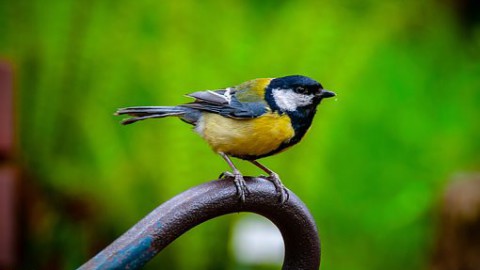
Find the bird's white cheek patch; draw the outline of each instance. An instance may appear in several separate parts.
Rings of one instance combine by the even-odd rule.
[[[290,90],[276,88],[272,90],[273,97],[276,103],[280,109],[287,111],[295,111],[299,107],[306,106],[311,104],[314,97],[314,95],[307,95],[296,93]]]

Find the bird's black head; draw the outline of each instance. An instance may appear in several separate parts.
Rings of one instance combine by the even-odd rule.
[[[317,106],[323,98],[327,98],[335,96],[335,93],[323,89],[322,85],[318,82],[308,77],[299,75],[294,75],[277,78],[271,80],[266,90],[266,99],[272,109],[287,113],[291,113],[300,110],[314,111]]]

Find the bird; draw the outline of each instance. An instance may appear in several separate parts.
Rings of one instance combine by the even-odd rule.
[[[213,90],[207,90],[194,92],[185,96],[195,99],[191,102],[175,106],[142,106],[119,108],[114,115],[127,115],[131,117],[122,120],[122,125],[128,125],[142,120],[169,117],[176,117],[193,126],[194,131],[200,135],[214,151],[220,155],[228,164],[233,172],[223,172],[219,178],[233,178],[239,200],[243,203],[250,192],[246,184],[244,177],[231,160],[232,157],[248,161],[268,174],[266,178],[272,182],[282,204],[288,200],[289,195],[288,190],[282,183],[278,174],[256,160],[277,154],[300,142],[309,129],[317,110],[317,106],[326,98],[334,97],[336,93],[324,89],[320,83],[306,76],[298,75],[292,75],[274,78],[260,78],[247,81],[236,86]]]

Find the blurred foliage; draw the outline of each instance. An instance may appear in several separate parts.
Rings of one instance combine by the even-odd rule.
[[[227,167],[187,125],[175,119],[148,121],[125,127],[111,114],[119,107],[138,105],[167,105],[189,101],[181,95],[193,91],[231,86],[252,78],[302,74],[316,79],[338,94],[338,99],[323,102],[311,130],[302,143],[281,155],[265,159],[265,164],[278,172],[286,185],[303,199],[316,218],[322,241],[322,269],[424,269],[428,263],[435,226],[433,210],[442,186],[454,173],[480,170],[480,29],[477,25],[465,27],[449,1],[353,1],[48,1],[0,1],[0,58],[11,63],[16,73],[19,157],[31,187],[22,201],[29,216],[23,224],[21,269],[71,269],[77,267],[162,202],[188,188],[215,178]],[[231,223],[238,217],[228,216],[207,223],[184,235],[147,265],[146,269],[253,269],[236,263],[228,249]],[[243,172],[255,175],[261,173],[245,162],[236,161]]]

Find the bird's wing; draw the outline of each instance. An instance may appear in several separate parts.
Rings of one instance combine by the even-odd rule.
[[[238,92],[236,88],[226,88],[226,89],[201,91],[186,95],[195,99],[196,100],[193,102],[181,105],[181,106],[218,114],[226,117],[239,119],[246,118],[254,118],[264,114],[267,110],[267,105],[263,100],[255,99],[256,100],[251,99],[244,101],[237,97]]]
[[[232,88],[228,88],[226,89],[216,90],[212,90],[200,91],[188,94],[185,96],[191,97],[196,99],[195,103],[196,102],[202,102],[221,105],[222,104],[228,104],[231,100],[231,95],[232,90],[235,90]]]

